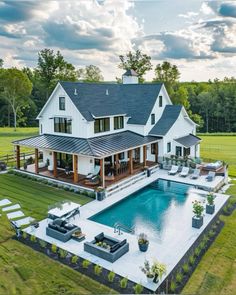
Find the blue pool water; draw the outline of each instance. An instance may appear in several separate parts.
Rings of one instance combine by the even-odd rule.
[[[176,227],[179,229],[182,225],[188,223],[190,225],[192,213],[192,201],[203,199],[199,196],[190,192],[191,186],[179,183],[162,180],[159,180],[137,192],[99,213],[91,217],[90,220],[112,227],[118,222],[130,228],[134,227],[136,233],[145,232],[151,237],[158,238],[162,240],[172,236],[171,232],[173,233]]]

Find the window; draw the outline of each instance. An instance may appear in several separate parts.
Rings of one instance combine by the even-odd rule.
[[[178,146],[176,146],[176,156],[180,156],[181,158],[182,154],[182,147]]]
[[[167,153],[171,152],[171,142],[168,142],[167,145]]]
[[[191,152],[190,148],[184,148],[184,157],[189,156]]]
[[[123,151],[122,153],[119,153],[118,158],[119,156],[119,160],[124,160],[125,155]]]
[[[122,116],[116,116],[118,117],[114,117],[114,130],[120,129],[124,128],[124,117]]]
[[[72,132],[72,123],[71,119],[65,118],[61,118],[55,117],[54,120],[54,132],[66,133],[71,134]]]
[[[59,110],[65,110],[65,97],[59,97]]]
[[[156,153],[156,148],[157,144],[156,143],[152,143],[154,144],[151,144],[151,154],[155,155]]]
[[[151,124],[154,125],[155,123],[155,114],[153,114],[155,113],[151,114]]]
[[[96,119],[94,125],[94,132],[96,133],[110,131],[110,118],[103,118],[101,119]]]
[[[159,107],[162,107],[162,96],[159,96]]]

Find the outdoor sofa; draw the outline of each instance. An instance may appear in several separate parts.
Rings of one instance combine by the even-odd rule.
[[[122,241],[106,235],[103,234],[105,233],[102,233],[98,235],[90,242],[85,242],[84,245],[84,251],[85,251],[96,256],[108,261],[112,263],[114,262],[122,256],[129,251],[129,244],[126,239]]]
[[[79,227],[69,223],[68,222],[67,220],[63,220],[59,218],[58,218],[50,222],[46,228],[46,234],[51,237],[63,242],[67,242],[70,238],[71,239],[73,233],[74,233],[77,231],[81,231],[81,229]]]

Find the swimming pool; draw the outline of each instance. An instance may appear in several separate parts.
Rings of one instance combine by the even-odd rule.
[[[175,233],[179,231],[183,225],[187,223],[191,226],[192,210],[192,201],[197,200],[203,200],[204,198],[191,191],[192,186],[175,182],[163,180],[158,180],[108,208],[89,218],[90,220],[112,227],[118,222],[129,228],[135,227],[135,233],[146,232],[150,238],[157,238],[162,242],[173,239]]]

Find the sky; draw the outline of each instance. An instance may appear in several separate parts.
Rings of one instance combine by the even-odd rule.
[[[144,0],[140,1],[112,0],[73,0],[69,1],[61,0],[27,0],[23,1],[17,0],[0,0],[0,56],[4,61],[4,67],[37,67],[38,51],[48,47],[56,51],[60,50],[66,60],[78,68],[92,64],[98,66],[102,71],[105,80],[113,81],[124,72],[118,68],[119,60],[119,55],[138,49],[152,57],[153,69],[145,76],[148,81],[154,77],[154,69],[157,64],[167,61],[178,66],[181,73],[181,81],[205,81],[216,78],[222,79],[226,76],[235,76],[236,66],[236,1],[168,0]]]

